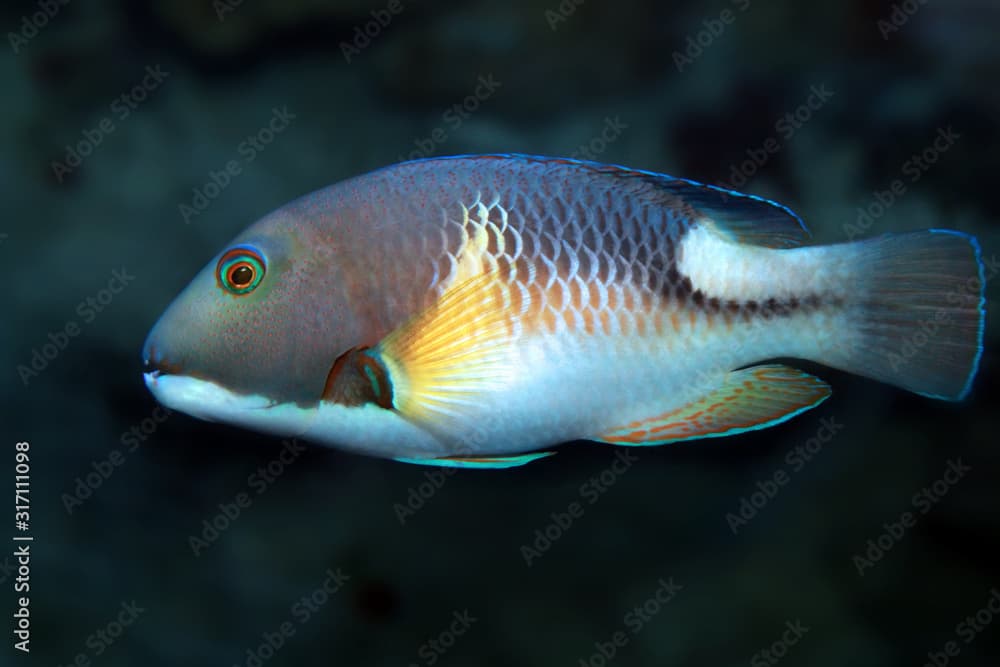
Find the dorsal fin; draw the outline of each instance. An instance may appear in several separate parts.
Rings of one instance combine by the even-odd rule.
[[[788,248],[801,246],[810,240],[810,233],[800,218],[788,208],[771,200],[714,186],[660,174],[614,167],[608,170],[629,177],[638,178],[656,187],[656,194],[665,198],[664,205],[680,208],[690,208],[701,224],[708,224],[724,237],[734,242],[772,248]]]
[[[479,160],[517,160],[544,164],[556,167],[571,167],[653,185],[650,194],[662,205],[683,210],[703,224],[709,225],[722,236],[734,242],[773,248],[789,248],[801,246],[809,241],[810,233],[800,218],[786,206],[764,198],[690,180],[645,170],[570,158],[560,158],[515,153],[497,154],[441,156],[425,158],[421,161],[468,159]]]

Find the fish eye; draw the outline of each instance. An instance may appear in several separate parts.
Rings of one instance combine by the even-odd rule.
[[[217,269],[217,278],[220,285],[227,291],[236,295],[243,295],[252,291],[258,286],[266,271],[264,258],[259,252],[248,246],[237,246],[223,254],[219,261]]]

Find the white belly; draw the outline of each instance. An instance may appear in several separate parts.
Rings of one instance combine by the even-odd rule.
[[[482,409],[448,425],[449,448],[463,454],[509,454],[534,450],[573,440],[595,438],[621,424],[658,414],[691,402],[721,383],[721,378],[733,368],[743,364],[744,354],[738,354],[720,364],[713,365],[707,355],[712,348],[722,348],[708,340],[669,345],[654,337],[619,338],[596,336],[570,340],[541,336],[521,343],[514,356],[516,369],[504,389],[484,398]]]
[[[828,316],[818,313],[765,321],[739,322],[728,328],[719,320],[709,327],[704,315],[698,315],[694,328],[675,336],[604,336],[568,337],[540,336],[521,341],[512,357],[516,370],[503,390],[485,398],[482,410],[449,425],[449,449],[461,444],[465,454],[507,454],[534,450],[577,439],[593,439],[621,425],[669,412],[701,398],[721,386],[729,372],[785,355],[817,359],[819,348],[832,325]]]
[[[721,385],[724,377],[732,370],[778,356],[794,355],[804,340],[813,346],[829,323],[820,314],[772,321],[709,326],[701,314],[693,328],[675,335],[536,335],[513,342],[508,358],[511,370],[503,387],[480,396],[471,408],[441,423],[420,424],[376,405],[348,406],[321,402],[318,407],[303,407],[290,403],[275,404],[262,395],[237,395],[212,382],[182,376],[146,376],[147,385],[163,404],[201,418],[226,422],[282,436],[293,437],[374,456],[416,458],[501,455],[538,450],[574,440],[594,438],[624,424],[662,414],[696,400]]]

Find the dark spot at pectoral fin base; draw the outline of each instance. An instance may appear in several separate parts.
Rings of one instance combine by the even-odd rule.
[[[828,385],[816,377],[783,365],[761,365],[730,373],[723,385],[704,397],[677,409],[609,429],[596,439],[602,442],[620,445],[656,445],[697,438],[726,436],[764,428],[780,423],[818,405],[830,395],[831,391]]]
[[[324,401],[353,407],[368,404],[374,404],[385,409],[394,409],[393,386],[387,370],[376,350],[361,346],[349,350],[338,357],[329,371],[322,397]]]
[[[396,461],[415,464],[457,468],[507,468],[520,466],[541,458],[552,456],[556,452],[536,452],[532,453],[510,456],[472,457],[411,458],[395,458]]]

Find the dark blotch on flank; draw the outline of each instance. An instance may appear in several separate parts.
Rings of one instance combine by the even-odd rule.
[[[770,298],[761,305],[754,301],[747,301],[746,306],[747,310],[751,312],[759,310],[759,314],[767,319],[776,316],[784,317],[792,315],[794,312],[802,310],[806,311],[819,309],[823,302],[818,295],[813,294],[802,299],[795,297],[791,297],[787,300],[783,301],[774,298]],[[838,303],[839,299],[834,299],[831,305],[839,307],[843,303]]]
[[[661,290],[661,293],[669,299],[676,300],[678,305],[683,306],[692,295],[694,291],[692,283],[689,277],[681,275],[677,269],[675,264],[671,263],[663,274],[664,279]]]
[[[692,307],[714,314],[724,311],[728,314],[740,314],[744,320],[749,322],[752,317],[759,316],[767,320],[777,317],[787,317],[801,310],[818,310],[824,302],[819,295],[813,294],[803,297],[791,296],[784,300],[773,297],[768,298],[764,301],[750,300],[743,302],[733,299],[723,300],[718,297],[708,295],[700,289],[695,289],[690,278],[681,274],[673,262],[668,260],[665,270],[663,261],[654,261],[649,274],[648,286],[679,306],[685,306],[689,299]],[[825,301],[831,305],[837,307],[842,305],[842,299],[833,298]]]
[[[680,289],[687,294],[691,294],[694,290],[690,278],[685,276],[679,285]]]

